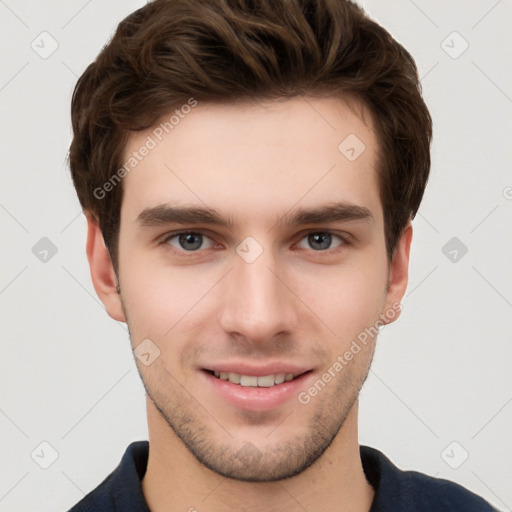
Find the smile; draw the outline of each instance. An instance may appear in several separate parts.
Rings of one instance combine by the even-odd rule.
[[[254,376],[244,375],[233,372],[219,372],[215,371],[211,372],[214,376],[222,380],[226,380],[234,384],[237,384],[246,387],[272,387],[292,380],[299,375],[295,375],[291,373],[287,374],[281,373],[262,376]]]

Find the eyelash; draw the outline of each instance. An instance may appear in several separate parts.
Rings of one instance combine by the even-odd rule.
[[[341,240],[341,244],[333,248],[315,251],[313,249],[309,249],[316,254],[323,255],[331,255],[338,252],[351,244],[348,233],[343,235],[337,232],[330,230],[316,230],[311,230],[301,233],[301,238],[299,238],[298,243],[307,237],[311,234],[328,234],[338,238]],[[177,236],[184,234],[192,234],[196,235],[199,234],[210,239],[215,245],[215,242],[209,234],[200,229],[196,230],[186,230],[174,231],[166,234],[159,244],[163,245],[182,254],[187,255],[184,257],[193,257],[207,249],[199,249],[192,251],[187,251],[183,249],[178,249],[169,245],[168,242]]]

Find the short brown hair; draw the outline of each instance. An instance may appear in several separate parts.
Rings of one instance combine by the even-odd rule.
[[[154,0],[131,14],[120,23],[113,37],[79,79],[74,90],[71,113],[74,136],[70,148],[69,161],[73,180],[82,208],[97,219],[117,273],[122,183],[113,188],[105,201],[94,192],[112,177],[122,164],[121,160],[130,132],[151,128],[163,115],[184,104],[192,97],[197,101],[224,103],[309,95],[336,94],[342,97],[355,97],[370,111],[375,124],[380,148],[378,167],[380,194],[384,215],[387,256],[390,262],[399,238],[409,219],[414,218],[423,196],[430,169],[430,146],[432,135],[432,120],[422,97],[416,65],[410,54],[383,28],[369,18],[361,7],[349,0]]]

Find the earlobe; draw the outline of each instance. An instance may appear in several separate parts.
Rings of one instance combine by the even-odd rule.
[[[117,286],[118,284],[108,249],[105,245],[103,236],[100,229],[97,221],[92,214],[86,214],[88,229],[86,251],[89,264],[92,281],[96,292],[106,309],[109,316],[118,321],[126,322],[125,316]]]
[[[389,324],[396,320],[400,315],[401,309],[399,305],[405,293],[407,286],[408,280],[410,249],[413,229],[410,221],[404,229],[395,249],[392,261],[389,268],[388,283],[386,294],[384,309],[381,314],[384,324]]]

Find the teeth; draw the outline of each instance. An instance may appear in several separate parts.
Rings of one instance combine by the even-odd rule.
[[[294,374],[283,374],[285,373],[256,377],[258,376],[250,376],[242,375],[232,372],[219,372],[215,371],[213,375],[223,380],[228,380],[235,384],[239,384],[245,387],[271,387],[277,384],[280,384],[286,381],[290,381],[294,378]]]
[[[249,376],[241,375],[240,378],[240,385],[247,387],[250,386],[257,386],[258,384],[258,377],[254,376]]]
[[[286,375],[284,374],[279,374],[275,375],[275,383],[278,384],[283,383],[285,380]]]
[[[257,383],[258,387],[270,387],[275,385],[275,379],[274,375],[269,375],[267,376],[261,376],[257,378]]]
[[[233,383],[239,384],[241,380],[241,376],[238,374],[231,372],[228,375],[228,380]]]

